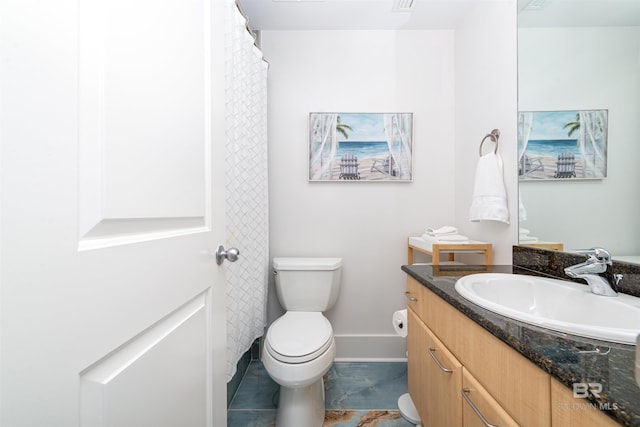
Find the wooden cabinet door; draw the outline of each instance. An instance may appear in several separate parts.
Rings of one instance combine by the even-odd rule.
[[[557,427],[613,427],[618,425],[614,420],[606,416],[604,412],[597,409],[597,405],[593,404],[585,399],[575,398],[571,390],[556,380],[551,380],[551,389],[552,403],[551,408],[552,426]]]
[[[424,287],[424,292],[420,299],[423,305],[425,324],[447,347],[464,366],[486,389],[501,406],[508,409],[512,417],[521,425],[531,427],[549,427],[551,422],[550,407],[550,376],[527,359],[504,343],[428,289]]]
[[[462,425],[462,399],[460,393],[462,382],[462,365],[448,350],[428,328],[423,325],[427,340],[422,357],[426,379],[424,394],[427,406],[426,426],[439,426],[456,427]]]
[[[464,396],[462,415],[464,427],[486,427],[487,424],[503,427],[518,427],[518,425],[508,413],[502,408],[467,370],[463,369],[462,379],[463,387],[459,396]]]
[[[408,309],[408,376],[409,392],[425,426],[437,426],[456,427],[461,426],[462,416],[460,389],[462,385],[462,366],[426,326],[412,309]]]

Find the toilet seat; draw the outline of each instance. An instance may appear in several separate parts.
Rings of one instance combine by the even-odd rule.
[[[333,336],[331,324],[320,312],[291,312],[286,313],[275,321],[268,329],[265,341],[265,349],[276,359],[285,363],[295,364],[304,363],[315,359],[327,351],[333,341]]]

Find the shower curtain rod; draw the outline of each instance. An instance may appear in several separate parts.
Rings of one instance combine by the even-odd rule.
[[[249,23],[249,19],[247,15],[244,11],[241,5],[239,0],[235,0],[235,3],[236,7],[242,16],[245,20],[245,27],[246,29],[253,38],[254,40],[258,40],[255,32],[250,28]]]
[[[254,41],[254,46],[262,53],[259,40],[259,34],[255,31],[249,26],[249,19],[247,15],[244,11],[241,5],[239,0],[235,0],[236,7],[241,15],[245,21],[245,27],[248,33],[250,34]],[[269,66],[269,62],[264,59],[264,56],[262,56],[262,60]]]

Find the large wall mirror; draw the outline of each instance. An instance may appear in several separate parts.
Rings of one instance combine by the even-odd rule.
[[[582,110],[605,110],[608,118],[605,131],[608,137],[606,147],[606,178],[586,179],[569,175],[563,179],[534,179],[533,169],[545,168],[555,173],[558,163],[541,162],[534,151],[525,161],[519,159],[521,177],[519,182],[520,208],[520,244],[553,248],[557,245],[567,251],[595,246],[607,248],[617,260],[640,263],[640,0],[518,0],[518,69],[519,111],[526,112],[570,111],[573,117],[559,143],[576,145],[579,131],[568,137],[571,127],[587,127],[574,112]],[[531,129],[524,126],[531,139],[543,133],[545,123],[539,122]],[[575,163],[580,167],[580,156],[576,155]],[[524,125],[519,122],[519,135]]]

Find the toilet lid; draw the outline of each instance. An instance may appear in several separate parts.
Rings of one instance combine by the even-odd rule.
[[[303,363],[314,359],[326,351],[331,345],[333,336],[331,324],[320,312],[287,312],[273,323],[268,329],[265,344],[267,349],[274,358],[286,363]]]

